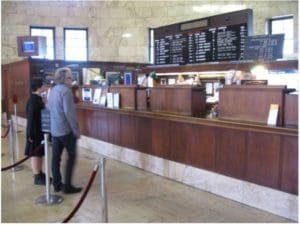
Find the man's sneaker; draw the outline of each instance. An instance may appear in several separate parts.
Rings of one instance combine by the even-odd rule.
[[[82,188],[80,187],[68,186],[70,187],[64,187],[64,193],[69,194],[71,194],[81,192]]]

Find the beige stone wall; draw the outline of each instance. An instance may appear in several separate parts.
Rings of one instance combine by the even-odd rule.
[[[254,34],[265,34],[265,22],[267,18],[278,16],[293,14],[295,18],[295,49],[297,52],[298,46],[298,0],[289,0],[279,1],[275,0],[257,1],[250,0],[228,1],[209,0],[187,1],[183,0],[169,1],[121,1],[2,1],[1,16],[2,14],[2,33],[1,37],[2,41],[2,64],[20,60],[17,54],[17,47],[16,36],[29,35],[29,25],[42,26],[54,26],[56,29],[56,59],[63,59],[63,27],[87,27],[89,31],[89,60],[98,61],[144,62],[148,62],[148,28],[160,26],[209,16],[242,9],[247,8],[253,9],[254,13]],[[191,9],[194,6],[202,7],[206,11],[196,12]],[[122,33],[132,33],[132,38],[123,38]]]

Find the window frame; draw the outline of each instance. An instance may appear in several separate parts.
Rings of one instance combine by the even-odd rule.
[[[290,19],[294,19],[293,15],[289,15],[285,16],[282,16],[270,18],[268,20],[268,34],[272,34],[272,22],[274,21],[283,20]]]
[[[29,33],[31,37],[32,35],[32,29],[48,30],[52,30],[53,35],[53,60],[57,59],[56,58],[56,32],[55,27],[47,26],[38,26],[30,25],[29,28]],[[52,59],[48,59],[51,60],[52,60]]]
[[[86,27],[82,28],[74,27],[76,28],[72,27],[66,27],[62,28],[65,30],[63,31],[64,37],[64,59],[67,61],[89,61],[89,52],[88,39],[89,39],[88,28]],[[66,57],[66,31],[68,31],[69,30],[78,30],[85,31],[86,33],[86,60],[67,60]]]
[[[271,18],[269,18],[267,23],[268,27],[267,31],[270,36],[272,33],[272,22],[277,21],[283,21],[289,19],[293,19],[293,24],[295,23],[294,18],[294,16],[292,15],[287,15],[283,16],[279,16]],[[294,50],[295,44],[295,40],[293,35],[292,41],[293,39],[293,52],[290,54],[294,54],[295,52],[295,48]],[[288,39],[284,38],[284,43],[286,40],[290,40],[292,39]],[[295,34],[295,31],[293,27],[293,34]],[[284,56],[284,53],[283,54]]]

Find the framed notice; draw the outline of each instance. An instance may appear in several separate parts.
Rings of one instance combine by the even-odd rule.
[[[113,93],[112,92],[108,92],[107,95],[107,107],[109,108],[113,108]]]
[[[100,99],[100,106],[105,107],[106,103],[106,97],[107,99],[106,95],[102,95]]]
[[[277,104],[271,104],[270,106],[268,118],[267,124],[270,125],[275,126],[277,125],[277,121],[278,115],[279,105]]]
[[[100,102],[101,94],[102,90],[100,88],[96,88],[98,89],[95,89],[95,91],[93,99],[93,104],[99,104]]]
[[[113,108],[119,108],[120,104],[120,93],[113,93]]]
[[[92,89],[90,88],[82,88],[82,100],[85,101],[92,101]]]

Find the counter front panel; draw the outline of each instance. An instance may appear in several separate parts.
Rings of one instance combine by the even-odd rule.
[[[296,129],[262,126],[263,125],[246,124],[215,120],[212,120],[167,114],[126,110],[103,109],[90,106],[78,105],[77,110],[80,125],[83,135],[93,137],[117,145],[129,148],[166,159],[204,169],[239,179],[280,190],[294,194],[298,194],[298,134]]]

